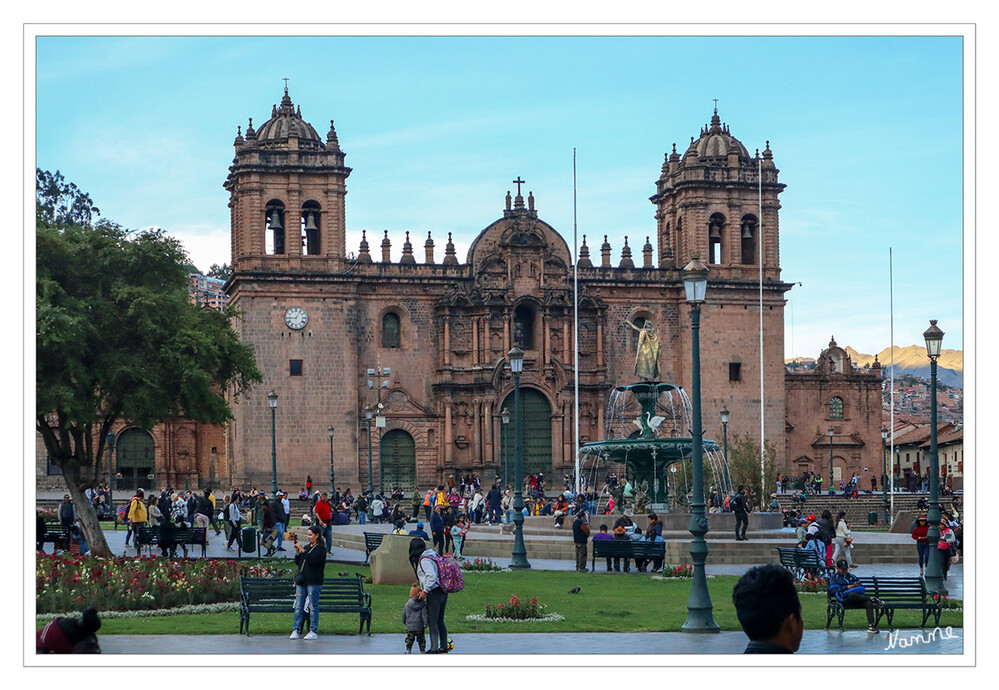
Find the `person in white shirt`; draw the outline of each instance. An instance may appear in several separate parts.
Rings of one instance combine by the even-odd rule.
[[[379,495],[376,495],[371,504],[371,508],[374,522],[378,523],[382,522],[382,518],[384,506],[384,503]]]

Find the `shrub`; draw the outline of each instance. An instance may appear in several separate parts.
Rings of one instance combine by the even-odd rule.
[[[499,566],[495,565],[491,559],[476,558],[472,561],[463,562],[461,566],[462,570],[474,572],[478,571],[485,572],[500,571],[504,569]]]
[[[827,591],[828,584],[824,578],[814,579],[795,580],[795,588],[798,592],[805,593],[823,593]]]
[[[38,556],[36,560],[36,604],[38,613],[74,611],[91,605],[100,610],[115,610],[119,611],[160,609],[186,605],[238,601],[239,576],[268,577],[283,575],[284,571],[270,567],[246,564],[231,560],[188,559],[172,560],[157,556],[109,558],[54,554]]]
[[[519,620],[540,618],[544,616],[547,605],[539,604],[536,597],[532,598],[530,602],[521,602],[514,593],[506,605],[500,604],[493,606],[486,603],[484,615],[488,619],[506,619]]]

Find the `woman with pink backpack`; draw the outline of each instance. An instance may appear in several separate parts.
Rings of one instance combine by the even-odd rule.
[[[430,641],[428,654],[449,653],[448,637],[445,619],[445,613],[448,595],[441,572],[443,561],[433,549],[428,548],[425,541],[419,537],[411,539],[409,547],[409,560],[417,576],[420,588],[417,597],[426,601],[429,619]],[[455,563],[448,559],[449,563]]]

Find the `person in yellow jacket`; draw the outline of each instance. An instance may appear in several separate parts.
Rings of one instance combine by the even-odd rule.
[[[148,513],[144,499],[144,494],[142,488],[136,490],[136,493],[130,501],[127,516],[129,523],[129,532],[126,536],[126,547],[128,543],[128,537],[134,533],[135,540],[134,545],[138,552],[141,548],[138,535],[140,528],[145,526],[148,519]]]

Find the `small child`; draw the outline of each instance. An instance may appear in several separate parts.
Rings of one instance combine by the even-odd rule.
[[[421,653],[425,652],[426,643],[425,638],[425,630],[429,625],[429,619],[426,602],[418,597],[421,590],[418,584],[414,584],[410,591],[410,597],[403,609],[402,618],[407,631],[406,642],[406,654],[411,653],[414,640],[417,641]]]

